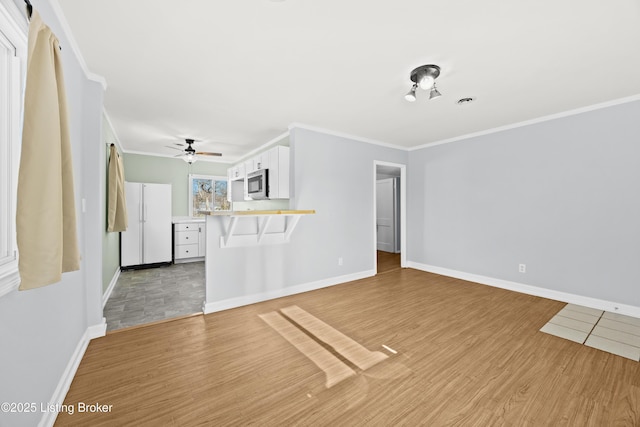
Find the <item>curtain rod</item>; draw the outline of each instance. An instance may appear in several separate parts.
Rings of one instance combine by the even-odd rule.
[[[31,20],[33,9],[33,7],[30,1],[31,0],[24,0],[26,5],[27,16],[29,21]],[[62,46],[58,45],[58,47],[60,51],[62,50]]]
[[[27,15],[29,19],[31,19],[33,7],[30,1],[31,0],[24,0],[26,4]]]

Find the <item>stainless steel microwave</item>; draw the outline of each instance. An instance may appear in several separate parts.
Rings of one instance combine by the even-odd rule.
[[[262,169],[252,172],[247,175],[247,194],[250,198],[255,200],[264,199],[268,199],[269,195],[268,193],[269,183],[268,181],[269,171],[268,169]]]

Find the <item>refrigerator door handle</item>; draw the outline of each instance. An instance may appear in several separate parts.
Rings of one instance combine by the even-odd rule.
[[[144,211],[143,218],[143,222],[146,222],[147,220],[147,214],[148,208],[147,210],[147,205],[145,204],[143,208],[143,213]]]

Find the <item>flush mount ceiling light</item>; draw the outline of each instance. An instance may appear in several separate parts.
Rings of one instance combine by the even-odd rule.
[[[412,102],[416,100],[415,92],[418,87],[424,90],[429,90],[430,92],[429,99],[434,99],[441,96],[441,93],[435,88],[435,80],[440,74],[440,68],[438,65],[430,64],[429,65],[425,65],[415,68],[410,74],[410,79],[414,84],[410,92],[405,95],[405,100]]]

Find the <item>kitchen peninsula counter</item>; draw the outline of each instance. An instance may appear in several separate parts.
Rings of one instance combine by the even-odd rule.
[[[274,215],[303,215],[316,214],[315,210],[244,210],[240,211],[200,211],[198,212],[205,215],[218,216],[251,216]]]
[[[289,243],[291,236],[302,216],[316,214],[315,210],[294,210],[284,209],[282,210],[255,210],[221,211],[198,211],[207,217],[207,223],[213,222],[207,226],[207,230],[215,230],[222,227],[224,231],[219,238],[219,247],[224,248]]]

